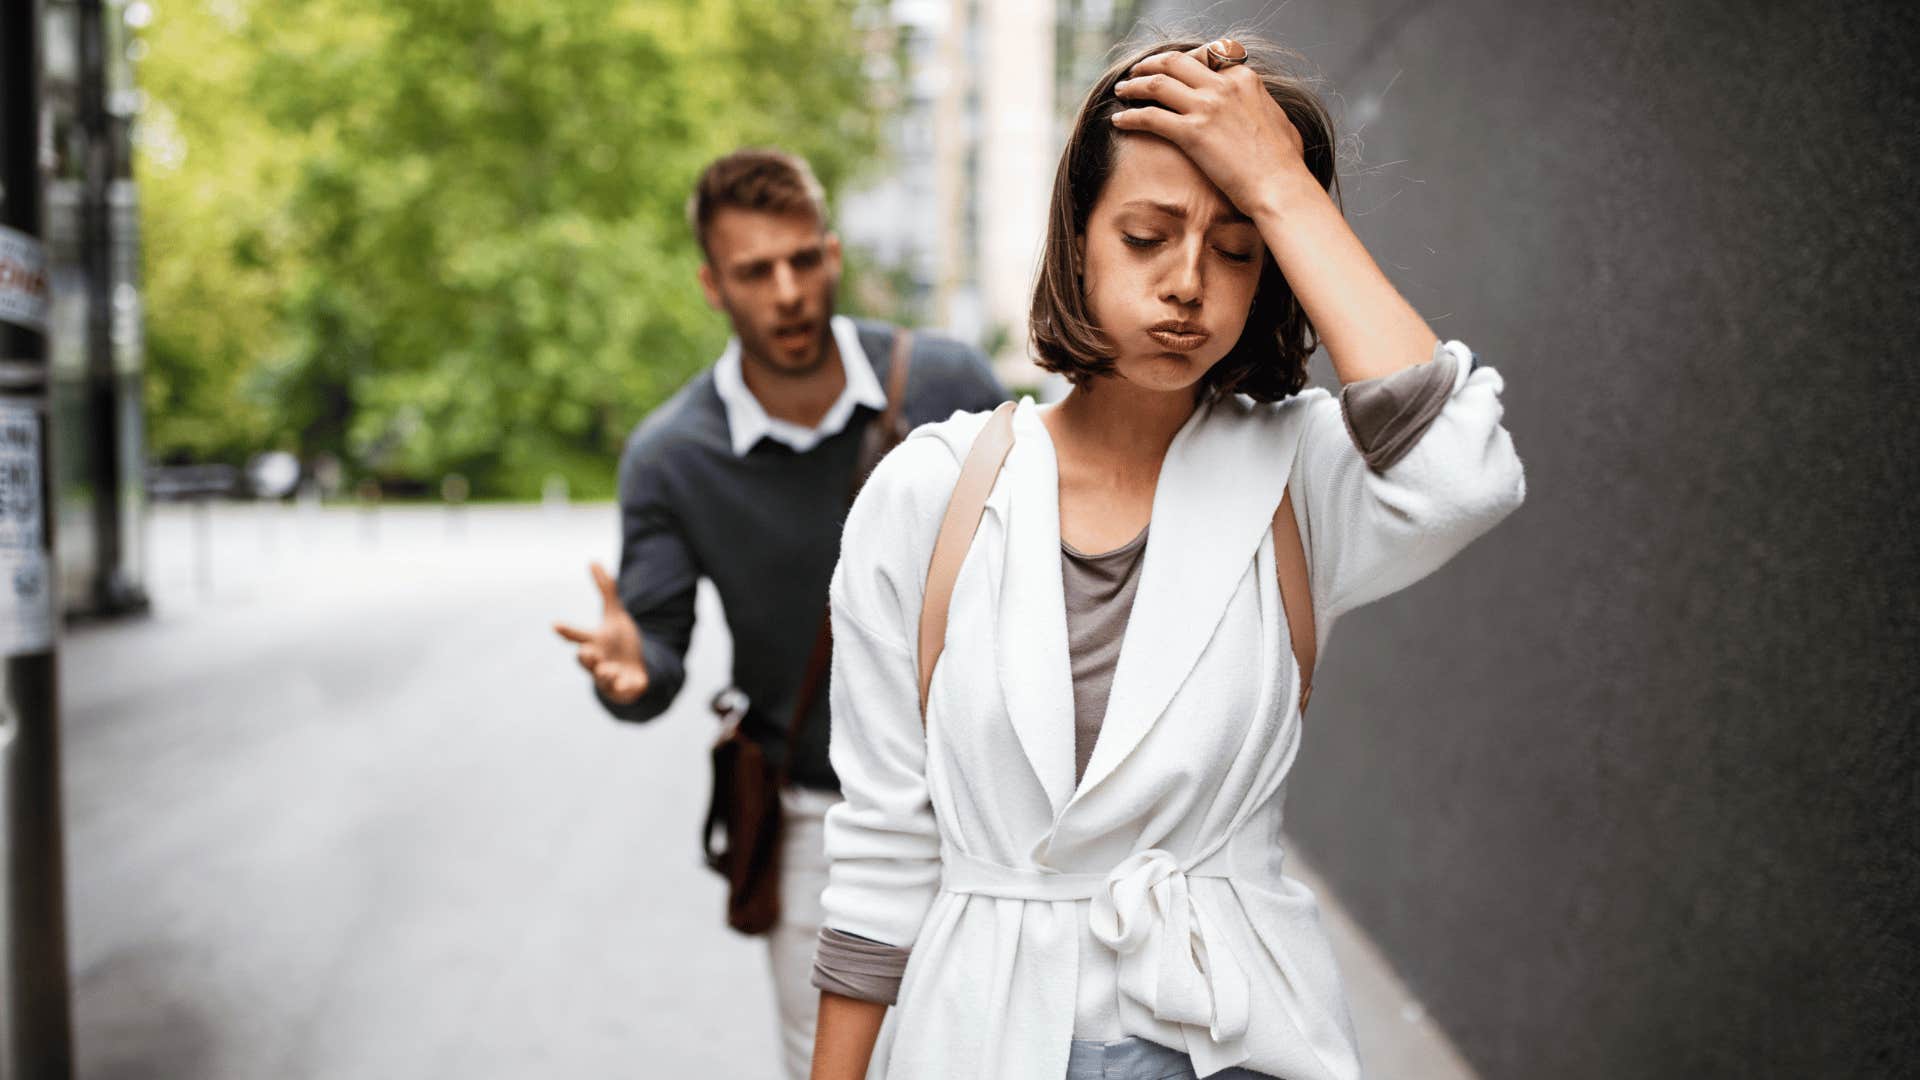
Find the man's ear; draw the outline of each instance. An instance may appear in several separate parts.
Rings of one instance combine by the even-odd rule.
[[[710,308],[717,311],[723,310],[723,306],[717,283],[717,278],[710,262],[703,260],[698,269],[697,276],[706,300]]]
[[[836,232],[828,231],[824,235],[824,250],[827,267],[832,277],[837,280],[841,274],[843,262],[841,241]]]

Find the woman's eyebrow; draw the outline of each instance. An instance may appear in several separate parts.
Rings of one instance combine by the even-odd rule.
[[[1182,220],[1189,216],[1185,207],[1176,204],[1141,198],[1122,203],[1122,209],[1139,208],[1152,210]],[[1214,218],[1214,224],[1254,224],[1253,220],[1229,203],[1225,210]]]

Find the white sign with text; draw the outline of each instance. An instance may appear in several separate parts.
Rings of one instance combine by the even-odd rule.
[[[8,656],[47,651],[52,646],[54,631],[51,566],[46,547],[41,466],[41,422],[38,409],[28,402],[0,400],[0,655]]]
[[[45,332],[49,300],[49,287],[43,248],[37,239],[30,234],[0,225],[0,320]]]

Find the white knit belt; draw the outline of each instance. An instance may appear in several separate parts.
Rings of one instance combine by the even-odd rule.
[[[949,892],[1034,901],[1091,900],[1089,922],[1093,936],[1117,954],[1118,990],[1160,1020],[1189,1028],[1189,1053],[1208,1073],[1246,1060],[1242,1042],[1249,1023],[1249,981],[1227,944],[1190,896],[1190,877],[1230,878],[1226,847],[1186,869],[1168,852],[1155,848],[1131,855],[1107,874],[1059,873],[1004,867],[949,849],[943,852],[943,888]],[[1193,1036],[1203,1036],[1204,1046],[1195,1046]]]

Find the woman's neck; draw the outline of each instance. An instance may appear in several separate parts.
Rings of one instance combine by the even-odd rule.
[[[1112,475],[1114,479],[1153,479],[1172,440],[1197,406],[1193,390],[1161,391],[1143,389],[1116,375],[1088,380],[1042,414],[1061,458],[1074,458],[1072,465]]]

